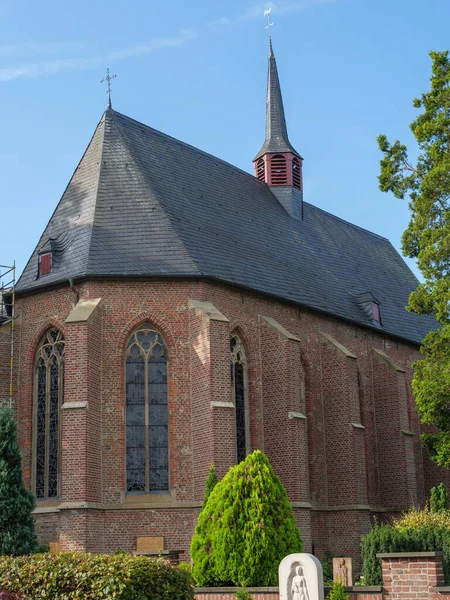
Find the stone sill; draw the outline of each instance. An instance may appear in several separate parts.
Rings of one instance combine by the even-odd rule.
[[[441,587],[437,587],[434,589],[438,592],[445,593],[450,593],[450,586],[442,586]]]
[[[198,587],[200,588],[194,588],[194,594],[231,594],[245,588],[235,587]],[[346,587],[345,590],[348,593],[357,594],[378,593],[382,592],[382,586],[355,586],[353,587]],[[279,587],[251,587],[246,589],[251,593],[279,593]],[[324,590],[327,594],[331,589],[331,587],[325,586]],[[450,591],[450,586],[449,588],[444,588]]]
[[[231,594],[235,593],[240,590],[245,589],[250,593],[279,593],[279,587],[251,587],[247,588],[235,587],[205,587],[203,588],[194,588],[194,594]]]
[[[382,593],[382,586],[347,586],[344,588],[346,593],[355,594]],[[329,585],[324,587],[325,593],[328,593],[332,589]]]
[[[376,558],[387,559],[410,558],[426,558],[439,557],[444,556],[444,552],[437,551],[435,552],[411,552],[389,553],[384,553],[376,554]]]

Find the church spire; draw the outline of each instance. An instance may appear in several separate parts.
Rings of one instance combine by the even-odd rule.
[[[275,56],[273,50],[272,40],[270,36],[269,41],[269,57],[266,110],[266,138],[263,146],[255,159],[256,160],[268,152],[292,152],[299,156],[291,144],[288,137],[286,121],[278,72]]]
[[[302,219],[303,213],[303,203],[302,158],[292,145],[289,140],[279,78],[276,61],[273,49],[271,36],[269,34],[269,58],[266,115],[266,137],[263,147],[254,159],[255,177],[267,184],[283,206],[293,217]]]

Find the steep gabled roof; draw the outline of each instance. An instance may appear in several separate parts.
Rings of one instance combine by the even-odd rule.
[[[369,292],[380,302],[382,331],[418,343],[436,323],[433,319],[408,313],[405,309],[409,293],[417,286],[417,280],[388,240],[355,226],[313,206],[305,203],[303,221],[291,218],[267,186],[251,175],[221,160],[133,120],[109,108],[103,116],[85,153],[17,285],[18,293],[80,277],[184,276],[207,277],[268,294],[370,327],[375,325],[357,303],[360,293]],[[38,252],[49,244],[60,249],[51,274],[38,278]]]

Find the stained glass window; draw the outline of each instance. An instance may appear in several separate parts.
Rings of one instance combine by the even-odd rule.
[[[128,342],[126,353],[126,461],[127,493],[160,493],[169,491],[168,387],[167,382],[167,349],[161,334],[150,325],[146,324],[135,331]]]
[[[247,365],[245,350],[241,341],[237,335],[233,335],[230,342],[231,356],[231,374],[232,394],[233,402],[235,406],[236,432],[236,450],[238,463],[245,459],[250,450],[250,432],[249,415]]]
[[[64,356],[65,345],[63,336],[59,330],[52,328],[45,334],[38,347],[35,365],[35,384],[36,396],[35,419],[35,467],[34,472],[36,496],[38,500],[49,499],[56,499],[59,494],[60,452],[60,414],[63,398]]]

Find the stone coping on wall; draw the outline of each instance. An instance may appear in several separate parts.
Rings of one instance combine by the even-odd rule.
[[[200,588],[194,588],[194,594],[227,594],[234,593],[242,589],[246,589],[249,593],[279,593],[279,587],[251,587],[247,588],[233,587],[202,587]]]
[[[279,587],[251,587],[247,588],[231,587],[200,587],[198,588],[194,588],[194,593],[197,595],[207,595],[232,594],[242,589],[246,589],[250,593],[258,594],[271,593],[279,593]],[[355,586],[353,587],[345,587],[345,592],[352,594],[379,594],[383,591],[381,586]],[[324,589],[326,595],[331,589],[331,587],[325,586]]]
[[[426,558],[439,557],[444,556],[444,553],[440,551],[435,551],[431,552],[410,552],[388,553],[382,553],[376,554],[376,558],[385,559],[420,558]]]

